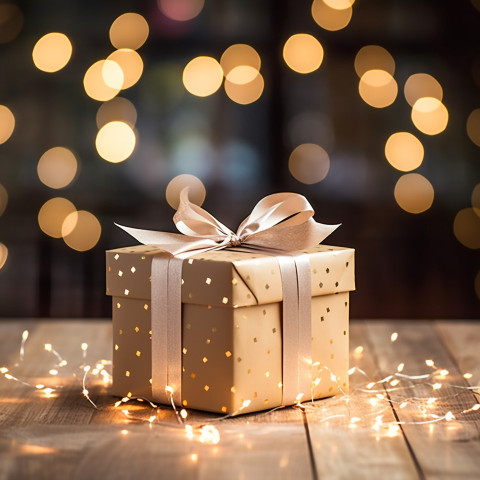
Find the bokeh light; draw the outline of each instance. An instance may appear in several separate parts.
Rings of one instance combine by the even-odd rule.
[[[341,10],[351,7],[354,4],[355,0],[324,0],[324,3],[330,7],[334,9]]]
[[[220,64],[226,77],[230,77],[229,80],[234,83],[239,83],[235,81],[235,77],[239,75],[243,71],[243,75],[253,75],[253,78],[243,83],[247,83],[252,80],[257,75],[252,73],[252,69],[258,71],[260,70],[261,62],[260,56],[254,48],[245,44],[234,44],[227,48],[222,55],[220,59]],[[240,69],[233,76],[229,74],[235,69],[236,71],[239,67]],[[246,69],[241,67],[251,67]]]
[[[114,61],[106,59],[102,66],[102,76],[104,81],[107,86],[113,88],[111,89],[119,90],[123,87],[124,81],[124,73],[122,69],[118,63]]]
[[[15,127],[15,118],[13,114],[9,108],[3,105],[0,105],[0,144],[4,143],[9,139],[13,132]]]
[[[121,97],[116,97],[111,100],[102,104],[97,111],[96,120],[97,126],[99,129],[106,124],[115,120],[124,122],[133,127],[135,126],[137,118],[137,112],[135,107],[128,99]]]
[[[432,97],[424,97],[417,100],[413,106],[411,114],[412,121],[418,130],[428,135],[435,135],[444,131],[448,123],[448,111],[441,101]]]
[[[358,77],[362,77],[368,70],[383,70],[393,75],[395,71],[395,61],[391,54],[383,47],[376,45],[368,45],[361,48],[356,55],[354,63],[354,67]]]
[[[136,136],[131,126],[124,122],[120,121],[113,121],[104,125],[99,131],[96,137],[95,143],[98,154],[104,159],[112,163],[118,163],[127,159],[132,153],[136,144]]]
[[[0,270],[3,268],[7,260],[8,256],[8,249],[4,244],[0,242]]]
[[[56,72],[66,66],[70,59],[72,54],[72,44],[66,35],[58,32],[52,32],[54,33],[49,33],[40,38],[36,43],[33,50],[32,55],[35,66],[40,70],[50,73]]]
[[[311,13],[314,20],[319,26],[328,31],[337,31],[343,29],[349,24],[352,16],[352,6],[346,6],[346,8],[336,8],[342,3],[338,0],[314,0],[312,4]],[[334,7],[330,5],[337,5]]]
[[[83,252],[92,249],[98,242],[101,235],[101,225],[97,218],[91,213],[84,210],[71,212],[63,221],[61,230],[63,239],[68,246],[74,250]]]
[[[318,145],[310,143],[306,143],[298,146],[293,150],[289,158],[289,168],[290,172],[295,179],[305,184],[313,184],[321,181],[327,176],[330,166],[330,159],[328,154],[323,148]]]
[[[41,157],[37,166],[37,170],[40,181],[47,186],[54,189],[64,188],[70,184],[76,176],[78,164],[75,156],[69,149],[62,147],[54,147],[45,152]]]
[[[117,63],[121,67],[124,77],[121,89],[126,89],[131,87],[136,84],[141,77],[143,72],[143,61],[140,55],[135,50],[124,48],[115,51],[107,57],[107,61],[110,60]]]
[[[415,173],[410,173],[401,176],[396,183],[394,191],[394,196],[397,203],[402,209],[409,213],[416,214],[424,212],[430,208],[433,203],[434,197],[434,189],[430,182],[422,175]]]
[[[470,114],[467,120],[466,127],[468,136],[472,142],[476,145],[480,147],[480,109],[474,109]],[[1,144],[1,139],[0,142]]]
[[[396,99],[398,91],[398,87],[396,82],[392,75],[386,71],[374,69],[375,70],[369,70],[362,75],[359,84],[359,92],[362,99],[369,105],[376,108],[384,108],[392,104]]]
[[[443,98],[443,90],[439,82],[431,75],[424,73],[418,73],[410,76],[407,80],[404,87],[404,94],[407,101],[410,106],[413,106],[417,100],[423,97],[431,97],[436,98],[441,101]]]
[[[157,3],[160,10],[166,17],[178,21],[187,21],[197,17],[204,7],[205,0],[157,0]]]
[[[300,33],[291,36],[286,42],[283,49],[283,56],[284,60],[291,69],[298,73],[306,74],[317,70],[320,66],[323,60],[324,53],[323,48],[319,41],[313,36],[308,34]]]
[[[252,103],[259,99],[264,89],[264,81],[262,76],[258,71],[257,74],[252,81],[245,83],[234,83],[227,77],[225,81],[225,92],[230,99],[236,103],[244,105]]]
[[[17,5],[10,3],[2,3],[0,6],[0,43],[8,43],[16,38],[22,29],[24,21],[23,14]]]
[[[4,186],[1,183],[0,185],[0,216],[3,214],[6,209],[8,201],[8,193]]]
[[[459,211],[456,215],[454,221],[453,228],[455,236],[460,243],[466,247],[472,249],[480,249],[480,217],[476,215],[473,208],[466,208]]]
[[[166,199],[168,203],[173,209],[177,209],[179,204],[181,190],[186,187],[189,187],[189,200],[196,205],[201,206],[205,200],[206,192],[205,186],[199,178],[195,176],[187,174],[182,174],[173,178],[168,184],[166,190]]]
[[[147,22],[143,16],[136,13],[129,12],[121,15],[112,23],[109,33],[110,40],[113,46],[117,49],[126,48],[136,50],[142,46],[148,38],[149,32],[149,27]]]
[[[189,93],[201,97],[206,97],[216,92],[221,86],[223,79],[223,70],[220,64],[214,58],[205,56],[200,56],[193,59],[185,66],[182,77],[184,86]]]
[[[406,132],[396,132],[389,137],[385,146],[385,155],[389,163],[398,170],[405,172],[413,170],[419,167],[423,161],[424,153],[424,149],[422,143],[413,134]]]
[[[76,211],[76,209],[72,202],[62,197],[55,197],[44,203],[39,212],[38,217],[38,222],[41,229],[44,233],[54,238],[62,238],[62,226],[65,219],[68,215]]]
[[[103,74],[103,68],[106,60],[100,60],[91,65],[85,74],[83,81],[85,91],[89,97],[95,100],[104,102],[110,100],[118,94],[121,88],[113,88],[107,85],[105,82]]]
[[[226,76],[226,80],[232,83],[239,85],[244,85],[253,81],[258,75],[259,71],[253,67],[245,65],[241,65],[233,68]]]
[[[480,183],[473,188],[471,199],[472,207],[475,213],[480,217]],[[1,213],[1,191],[0,193],[0,215]]]

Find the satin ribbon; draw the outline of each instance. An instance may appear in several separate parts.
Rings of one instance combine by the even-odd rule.
[[[171,392],[165,390],[166,385],[171,387],[175,403],[181,403],[182,348],[181,341],[181,280],[183,259],[202,252],[230,247],[253,250],[270,255],[275,255],[279,264],[282,279],[283,299],[283,404],[295,404],[297,393],[310,393],[311,336],[310,311],[311,300],[310,267],[308,256],[297,251],[317,245],[340,225],[319,224],[313,218],[314,210],[304,196],[292,193],[282,193],[270,195],[260,200],[235,233],[197,205],[191,203],[188,198],[188,188],[181,190],[179,206],[174,216],[174,223],[181,234],[145,230],[117,225],[143,244],[158,246],[167,253],[153,257],[152,263],[152,366],[152,391],[154,400],[169,404]]]

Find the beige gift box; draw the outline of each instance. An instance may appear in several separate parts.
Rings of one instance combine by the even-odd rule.
[[[182,403],[185,407],[221,413],[248,412],[272,408],[282,404],[282,368],[289,368],[282,364],[282,284],[279,266],[275,257],[255,252],[248,253],[225,249],[193,255],[182,263],[182,353]],[[152,398],[151,305],[151,264],[154,256],[163,253],[157,246],[140,245],[107,251],[107,294],[112,296],[113,314],[113,384],[112,391],[113,395]],[[312,375],[311,390],[303,393],[302,401],[331,396],[348,387],[348,347],[349,291],[354,290],[354,249],[318,245],[305,251],[308,255],[311,269],[311,333]]]

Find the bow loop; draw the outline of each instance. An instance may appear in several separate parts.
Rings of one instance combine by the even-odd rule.
[[[221,223],[205,210],[189,201],[188,194],[189,188],[187,187],[181,190],[179,206],[173,218],[177,229],[183,234],[187,235],[213,239],[217,241],[221,241],[226,236],[234,234],[230,229]]]
[[[177,234],[137,229],[117,225],[143,244],[157,245],[174,255],[186,252],[196,253],[200,251],[223,249],[229,247],[245,246],[260,250],[296,251],[314,246],[321,242],[340,225],[327,225],[318,223],[313,219],[314,211],[310,204],[304,196],[292,193],[280,193],[269,195],[258,202],[250,214],[240,225],[235,233],[202,208],[188,201],[188,187],[181,190],[179,206],[174,216],[174,222],[177,228],[183,235]]]
[[[270,228],[281,223],[285,225],[299,225],[313,216],[314,210],[306,199],[302,196],[298,194],[286,193],[280,193],[267,196],[259,201],[250,214],[240,225],[237,233],[244,235],[253,234]]]

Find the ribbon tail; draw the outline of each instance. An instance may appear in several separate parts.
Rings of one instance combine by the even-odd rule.
[[[311,218],[302,224],[295,226],[284,226],[280,224],[263,231],[248,236],[245,241],[245,245],[259,249],[271,249],[279,251],[298,251],[313,247],[321,242],[341,225],[328,225],[319,223]]]
[[[217,242],[211,239],[195,237],[179,234],[155,231],[139,229],[120,225],[115,223],[115,225],[122,229],[142,244],[147,245],[155,245],[165,251],[175,255],[185,252],[192,251],[215,248],[219,245]]]

